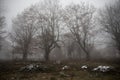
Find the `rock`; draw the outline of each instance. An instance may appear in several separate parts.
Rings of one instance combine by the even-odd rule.
[[[99,68],[94,68],[93,71],[97,71],[98,69]]]
[[[20,71],[23,72],[28,72],[41,71],[47,71],[48,69],[46,66],[34,64],[31,64],[20,68]]]
[[[31,64],[20,68],[20,71],[26,71],[24,72],[33,71],[37,69],[37,68],[35,64]]]
[[[30,70],[31,70],[35,68],[35,65],[31,64],[26,67]]]
[[[66,65],[63,67],[62,66],[62,70],[66,70],[70,69],[70,67]]]
[[[91,71],[96,71],[103,72],[107,72],[113,69],[111,68],[113,67],[107,66],[99,66],[95,68]]]
[[[89,68],[85,65],[81,67],[81,69],[85,69]]]

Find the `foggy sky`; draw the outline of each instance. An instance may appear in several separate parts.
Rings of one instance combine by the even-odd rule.
[[[21,12],[26,8],[33,4],[40,2],[42,0],[0,0],[0,12],[1,12],[3,13],[0,15],[4,15],[6,18],[6,24],[7,28],[5,29],[9,30],[11,27],[11,22],[14,17]],[[112,0],[60,0],[61,4],[65,6],[66,5],[70,4],[71,3],[80,3],[81,1],[86,2],[92,4],[97,8],[102,8],[103,6],[111,1],[114,1]]]

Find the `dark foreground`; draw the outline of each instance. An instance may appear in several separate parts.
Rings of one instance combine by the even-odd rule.
[[[52,63],[33,62],[9,62],[5,61],[7,62],[0,62],[0,80],[120,80],[120,66],[117,64],[106,63],[94,62],[80,62],[74,63],[76,62],[67,63],[69,62],[59,64],[55,63],[54,64]],[[48,69],[41,71],[20,71],[20,68],[26,65],[28,65],[29,64],[36,64],[43,65],[48,68]],[[113,66],[115,67],[114,71],[104,72],[98,72],[92,71],[93,68],[97,66],[99,66],[100,65],[106,65]],[[89,67],[89,68],[85,70],[81,69],[82,64],[83,65],[88,65]],[[70,67],[69,68],[65,70],[61,69],[66,65]]]

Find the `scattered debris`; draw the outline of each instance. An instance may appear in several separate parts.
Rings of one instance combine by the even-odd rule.
[[[103,72],[107,72],[113,69],[112,67],[108,66],[99,66],[95,68],[91,71],[98,71]]]
[[[36,68],[34,64],[31,64],[20,68],[20,71],[32,71],[34,69],[35,71],[35,67]]]
[[[85,65],[80,68],[84,69],[87,69],[88,67]]]
[[[45,66],[35,64],[31,64],[20,68],[20,71],[23,72],[27,72],[40,71],[47,71],[48,68]]]
[[[62,66],[62,70],[66,70],[70,69],[70,67],[66,65],[63,67]]]

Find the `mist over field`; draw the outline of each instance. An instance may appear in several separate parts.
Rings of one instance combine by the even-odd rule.
[[[3,59],[8,59],[6,58],[11,59],[12,57],[12,52],[11,54],[12,46],[12,45],[10,37],[9,38],[11,31],[12,33],[12,20],[19,14],[23,14],[21,13],[25,11],[23,10],[32,6],[30,5],[36,5],[41,4],[41,1],[43,0],[39,1],[41,0],[25,0],[27,1],[21,0],[20,1],[14,0],[9,1],[5,0],[1,0],[0,3],[1,4],[0,8],[1,16],[4,16],[5,18],[4,24],[4,28],[6,32],[4,35],[8,36],[3,39],[6,39],[2,41],[3,44],[8,45],[7,48],[3,48],[6,50],[2,50],[0,56],[1,54],[0,58]],[[94,24],[94,29],[96,29],[96,34],[94,31],[93,35],[94,33],[94,45],[96,49],[96,51],[98,50],[97,56],[99,54],[100,57],[107,57],[107,56],[115,58],[113,57],[114,53],[112,56],[112,51],[115,50],[113,47],[110,47],[108,48],[110,40],[108,34],[105,32],[101,32],[101,27],[102,27],[99,23],[99,21],[98,21],[96,16],[99,15],[100,9],[104,9],[106,5],[107,5],[111,4],[110,5],[116,1],[108,0],[105,1],[103,0],[100,1],[96,0],[91,1],[87,0],[82,1],[84,2],[77,0],[65,0],[67,1],[61,0],[60,2],[59,0],[60,7],[63,6],[63,8],[66,6],[74,4],[78,4],[85,3],[87,5],[91,5],[95,7],[96,9],[93,15],[95,16],[95,20],[93,24]],[[63,28],[65,28],[65,30],[60,30],[64,33],[62,34],[60,35],[63,36],[65,35],[63,34],[69,34],[69,29],[66,29],[65,25],[63,25]],[[38,57],[39,55],[39,58],[41,54],[34,54],[36,55],[32,55]],[[61,55],[62,54],[67,54],[63,52],[68,52],[66,51],[62,51]],[[90,53],[92,54],[95,53],[95,52]],[[103,56],[101,55],[106,54]],[[111,50],[106,50],[109,49]],[[110,52],[105,52],[108,51]],[[119,54],[114,54],[117,55]],[[102,52],[101,50],[102,48]],[[95,54],[93,56],[95,55],[96,56]]]
[[[0,0],[0,80],[119,80],[120,78],[120,63],[119,65],[120,59],[120,0],[80,0]]]

